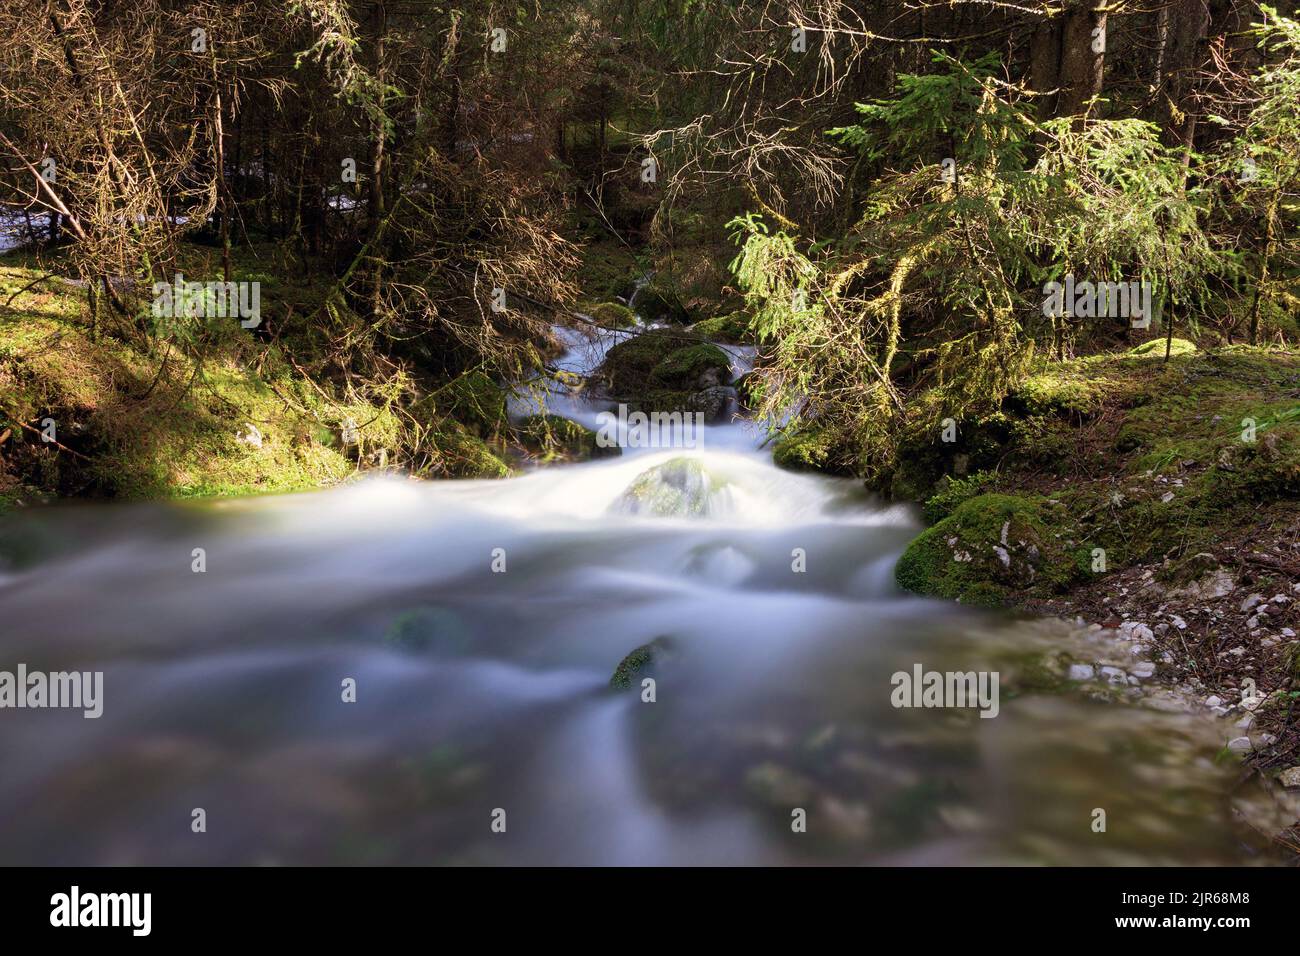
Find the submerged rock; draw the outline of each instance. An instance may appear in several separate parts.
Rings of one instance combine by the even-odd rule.
[[[816,793],[816,788],[811,780],[794,770],[772,762],[766,762],[749,768],[745,776],[745,785],[749,792],[763,802],[784,809],[808,803]]]
[[[711,512],[713,495],[723,485],[709,474],[700,460],[691,458],[676,458],[648,470],[637,477],[613,506],[619,513],[673,517],[695,517],[706,516]]]
[[[671,657],[676,645],[670,637],[661,636],[632,650],[620,661],[609,681],[610,686],[619,689],[627,689],[631,687],[634,680],[637,676],[649,671],[653,665]]]

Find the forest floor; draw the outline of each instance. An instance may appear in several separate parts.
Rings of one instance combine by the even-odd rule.
[[[923,506],[931,527],[914,541],[898,564],[898,582],[911,590],[974,603],[1075,618],[1134,644],[1134,651],[1155,665],[1140,677],[1182,689],[1197,706],[1234,722],[1227,746],[1262,774],[1300,787],[1300,502],[1300,353],[1238,346],[1196,352],[1189,347],[1165,361],[1163,350],[1102,356],[1045,365],[1005,402],[1001,413],[969,424],[968,432],[941,463],[966,475],[941,479]],[[1129,676],[1083,662],[1070,674],[1082,685],[1124,682]]]

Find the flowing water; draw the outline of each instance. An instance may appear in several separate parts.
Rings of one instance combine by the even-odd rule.
[[[552,467],[506,481],[414,482],[387,477],[317,494],[177,505],[83,505],[46,509],[8,520],[0,549],[11,557],[0,577],[0,669],[104,671],[103,717],[66,710],[0,710],[0,864],[524,863],[528,864],[829,863],[1229,863],[1250,859],[1228,798],[1233,775],[1214,761],[1222,736],[1201,718],[1097,700],[1055,686],[1063,650],[1090,661],[1110,652],[1066,624],[1009,619],[898,593],[891,566],[918,526],[910,509],[873,502],[854,483],[776,470],[752,424],[711,427],[697,450],[632,452],[592,463]],[[1001,674],[1000,713],[990,720],[969,709],[895,709],[890,676],[920,664],[927,670],[995,670]],[[630,507],[629,489],[649,470],[680,471],[687,457],[696,480],[678,488],[702,506],[667,515]],[[549,408],[593,425],[598,407],[551,381],[519,392],[512,408],[523,415],[545,391]],[[609,680],[628,652],[664,636],[670,649],[620,691]],[[587,371],[608,345],[565,329],[564,368]],[[193,809],[206,811],[206,832],[192,832]],[[194,548],[205,549],[206,571],[193,571]],[[1096,808],[1107,813],[1106,833],[1093,832]],[[355,703],[342,700],[347,678],[355,681]]]

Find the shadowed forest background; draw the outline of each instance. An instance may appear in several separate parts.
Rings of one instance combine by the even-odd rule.
[[[510,462],[493,383],[537,372],[554,353],[550,325],[575,310],[610,325],[638,279],[650,276],[639,303],[684,325],[726,317],[767,356],[745,393],[764,413],[799,412],[785,442],[791,455],[914,497],[943,470],[931,458],[938,421],[988,415],[1023,383],[1034,363],[1129,348],[1157,335],[1217,344],[1281,345],[1297,338],[1297,25],[1256,3],[1195,0],[1116,4],[577,2],[536,4],[342,3],[100,3],[71,1],[6,3],[0,133],[8,240],[2,341],[7,480],[58,493],[152,496],[298,487],[343,476],[357,460],[432,475],[504,475]],[[1138,335],[1124,321],[1043,315],[1043,284],[1069,274],[1094,281],[1149,281],[1164,325]],[[255,329],[195,317],[157,322],[148,314],[153,282],[187,280],[261,281],[263,319]],[[270,432],[264,466],[241,461],[237,418]],[[59,449],[30,431],[46,415],[61,422]]]

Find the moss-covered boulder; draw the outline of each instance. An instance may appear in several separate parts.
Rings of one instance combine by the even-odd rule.
[[[540,414],[527,417],[518,424],[517,429],[520,440],[526,449],[542,457],[543,461],[579,461],[601,456],[621,454],[621,449],[614,447],[601,447],[597,440],[597,433],[573,421],[554,414]]]
[[[636,315],[631,309],[624,305],[614,302],[603,302],[591,307],[589,311],[590,317],[602,327],[619,329],[632,327],[637,324]]]
[[[473,371],[462,375],[446,386],[442,393],[436,396],[443,412],[449,414],[475,434],[481,437],[494,436],[507,421],[505,393],[491,377],[480,371]]]
[[[401,613],[392,620],[383,637],[384,643],[394,648],[409,652],[455,656],[468,652],[471,642],[471,634],[459,614],[448,608],[430,605],[423,605]]]
[[[598,373],[612,394],[622,399],[646,390],[652,372],[674,347],[678,340],[662,331],[652,331],[634,336],[613,346],[608,351]]]
[[[1156,338],[1141,344],[1130,350],[1129,354],[1134,356],[1157,357],[1163,358],[1166,353],[1166,338]],[[1167,343],[1170,356],[1194,354],[1198,351],[1196,345],[1191,341],[1180,338],[1174,338]]]
[[[951,514],[918,536],[908,547],[896,565],[895,576],[899,586],[914,593],[958,600],[987,607],[1005,604],[1011,591],[1059,592],[1084,575],[1086,548],[1072,548],[1060,526],[1068,520],[1062,508],[1034,495],[982,494],[961,503]]]
[[[1030,375],[1015,387],[1002,403],[1004,411],[1023,417],[1059,416],[1079,421],[1088,420],[1101,410],[1103,393],[1100,383],[1081,369],[1056,365]]]
[[[729,382],[730,361],[725,352],[713,345],[680,332],[665,330],[654,330],[633,337],[612,347],[608,352],[598,373],[612,397],[646,411],[690,411],[690,396],[696,392]]]
[[[730,358],[720,349],[708,342],[677,348],[667,354],[652,370],[650,380],[652,384],[670,389],[693,390],[708,388],[729,382]]]
[[[799,471],[821,471],[829,469],[835,445],[829,433],[814,426],[807,426],[800,429],[787,432],[780,437],[773,446],[773,461],[778,467]]]
[[[750,319],[748,314],[743,311],[736,311],[731,313],[703,320],[690,327],[692,331],[711,341],[732,344],[739,344],[751,339]]]
[[[647,470],[638,476],[613,506],[619,513],[664,517],[700,517],[710,514],[714,494],[724,486],[722,482],[710,474],[698,458],[676,458]]]
[[[428,438],[436,457],[436,469],[446,476],[460,478],[503,478],[512,475],[512,470],[497,450],[458,422],[446,419],[432,431]]]
[[[684,324],[689,323],[690,317],[682,301],[679,291],[661,275],[657,275],[649,280],[635,295],[632,303],[635,310],[649,322],[668,321]]]

